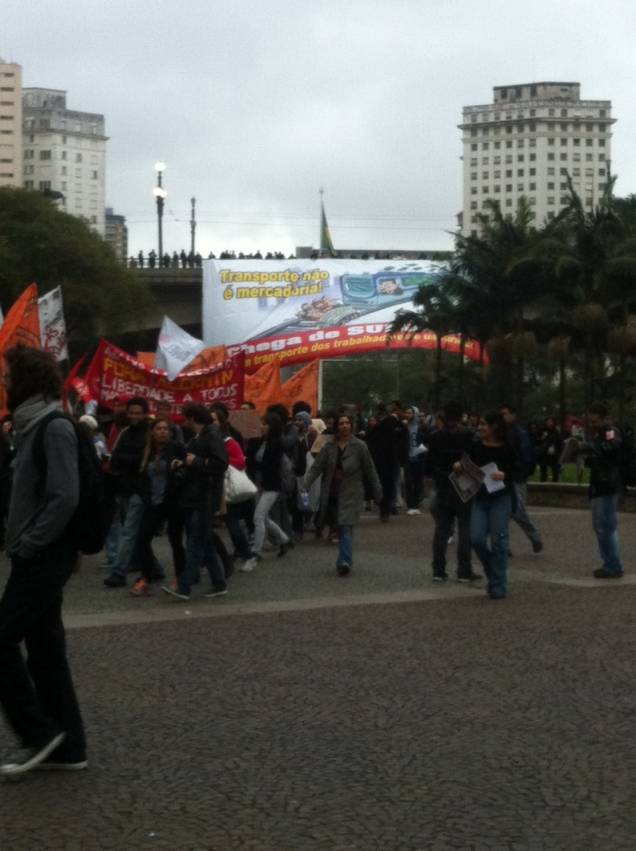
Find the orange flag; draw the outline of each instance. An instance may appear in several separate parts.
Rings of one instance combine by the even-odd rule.
[[[223,345],[206,348],[189,363],[185,371],[188,372],[207,368],[223,362],[227,359],[226,347]]]
[[[38,289],[36,284],[32,283],[14,303],[8,312],[0,332],[0,375],[2,379],[0,386],[0,411],[6,414],[6,393],[4,377],[5,371],[4,353],[10,348],[18,344],[41,349],[40,331],[38,307]]]
[[[244,399],[253,403],[259,412],[264,413],[268,405],[281,402],[281,389],[279,373],[279,365],[275,360],[259,368],[255,373],[245,376],[244,393]]]
[[[290,409],[295,401],[302,400],[310,404],[314,415],[317,411],[318,405],[318,387],[319,361],[315,360],[308,364],[296,373],[282,385],[281,392],[280,401]]]

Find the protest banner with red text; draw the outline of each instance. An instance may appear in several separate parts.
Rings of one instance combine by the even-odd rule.
[[[387,340],[389,323],[374,323],[361,325],[349,325],[276,336],[227,347],[228,355],[233,355],[241,351],[245,351],[245,370],[250,375],[268,362],[278,362],[281,366],[302,363],[316,359],[334,358],[339,356],[396,350],[425,349],[434,350],[437,344],[435,334],[427,331],[413,335],[401,333],[395,335],[389,344]],[[480,345],[475,341],[468,339],[465,343],[465,356],[476,363],[480,361]],[[442,344],[444,351],[460,353],[460,339],[458,335],[444,336]]]
[[[165,372],[149,368],[118,347],[102,339],[85,378],[92,397],[105,407],[111,407],[113,398],[139,396],[148,400],[151,412],[155,411],[157,402],[166,401],[172,405],[174,414],[178,414],[182,405],[192,402],[208,405],[221,401],[231,410],[239,408],[243,401],[244,387],[244,354],[239,353],[214,366],[181,374],[173,381],[169,381]]]

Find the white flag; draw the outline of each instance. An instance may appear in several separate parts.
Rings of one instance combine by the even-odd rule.
[[[207,347],[204,342],[193,337],[166,316],[164,317],[159,337],[155,361],[157,369],[162,369],[166,371],[169,380],[173,381],[182,370],[201,352]]]
[[[53,354],[58,362],[68,359],[68,354],[66,330],[63,308],[61,287],[59,286],[38,299],[38,304],[41,344],[43,349]]]

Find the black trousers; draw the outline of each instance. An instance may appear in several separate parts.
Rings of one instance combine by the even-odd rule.
[[[449,538],[452,532],[454,521],[457,520],[457,577],[462,578],[467,578],[472,574],[470,534],[471,502],[463,503],[454,490],[444,490],[437,493],[431,510],[435,523],[435,531],[433,541],[433,575],[446,576],[446,555]]]
[[[40,747],[60,731],[67,733],[63,748],[69,759],[85,759],[86,744],[82,719],[66,654],[65,633],[61,615],[64,586],[73,571],[77,557],[75,549],[66,541],[58,541],[29,560],[13,558],[11,573],[0,603],[0,704],[8,722],[25,747]],[[24,642],[26,650],[26,662],[20,645]]]
[[[552,475],[552,482],[559,482],[560,468],[560,464],[557,458],[549,461],[540,461],[540,481],[545,483],[548,479],[548,470],[550,470]]]

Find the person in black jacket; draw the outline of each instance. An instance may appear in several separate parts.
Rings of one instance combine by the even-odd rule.
[[[184,463],[185,477],[181,499],[187,536],[185,569],[177,579],[176,587],[162,586],[163,591],[179,600],[186,601],[190,599],[191,587],[198,578],[202,567],[206,567],[210,576],[212,587],[205,597],[215,597],[227,594],[226,576],[223,565],[218,556],[213,537],[213,517],[220,510],[223,496],[224,477],[228,464],[228,459],[221,433],[212,426],[209,412],[201,405],[190,405],[184,412],[188,424],[196,434],[188,444]]]
[[[282,488],[283,442],[283,427],[280,417],[274,413],[268,413],[263,420],[263,439],[255,457],[257,476],[260,492],[254,516],[255,532],[253,548],[254,557],[240,569],[246,572],[254,569],[260,559],[267,531],[279,544],[279,557],[285,556],[292,543],[284,531],[269,516],[271,510],[281,495]]]
[[[124,515],[117,555],[112,567],[111,575],[104,580],[106,587],[121,587],[126,585],[126,576],[137,547],[144,510],[144,501],[145,477],[143,471],[143,461],[147,446],[149,423],[148,418],[149,408],[147,400],[141,397],[132,397],[127,404],[127,413],[129,425],[120,433],[111,458],[111,470],[114,476],[118,502]]]
[[[396,485],[400,468],[400,460],[401,442],[403,438],[403,428],[398,418],[393,414],[388,414],[385,405],[380,405],[378,409],[377,424],[368,435],[367,442],[382,488],[382,499],[380,503],[380,517],[383,522],[388,522],[396,495]]]
[[[487,594],[492,599],[503,599],[507,593],[507,573],[509,529],[509,521],[514,509],[514,484],[519,475],[519,459],[514,449],[507,439],[507,428],[501,413],[495,410],[484,412],[478,423],[479,439],[472,443],[468,454],[475,465],[482,468],[492,465],[479,490],[471,502],[471,543],[484,568],[487,579]],[[458,461],[452,466],[456,472],[460,472],[461,466]]]
[[[541,482],[547,482],[547,469],[551,470],[553,482],[558,482],[560,473],[560,459],[563,448],[563,438],[555,420],[552,416],[546,419],[539,446],[537,452],[540,470],[540,478]]]
[[[593,523],[603,564],[593,572],[594,577],[601,579],[620,578],[624,572],[619,552],[617,528],[617,504],[623,485],[622,467],[623,449],[623,437],[619,429],[610,423],[607,409],[601,402],[590,406],[587,419],[592,439],[581,447],[586,457],[586,464],[590,469],[590,482],[589,493],[592,509]]]
[[[183,544],[183,512],[179,505],[179,500],[182,478],[180,469],[186,456],[185,446],[171,437],[171,419],[159,418],[153,423],[149,436],[149,443],[143,464],[146,479],[143,497],[145,505],[140,534],[140,550],[142,574],[130,591],[133,596],[149,596],[156,561],[152,547],[153,538],[165,522],[169,541],[172,550],[175,576],[180,578],[185,565],[185,550]]]
[[[429,450],[427,458],[429,475],[433,478],[436,491],[431,511],[435,524],[435,531],[433,541],[433,579],[438,582],[447,581],[446,556],[448,542],[456,519],[458,531],[457,560],[457,581],[468,582],[480,577],[473,573],[471,561],[470,526],[471,508],[470,503],[463,503],[449,480],[454,463],[460,460],[464,453],[469,453],[473,442],[473,435],[471,431],[460,424],[462,413],[461,405],[451,401],[444,406],[444,424],[440,429],[432,433],[429,440]]]

